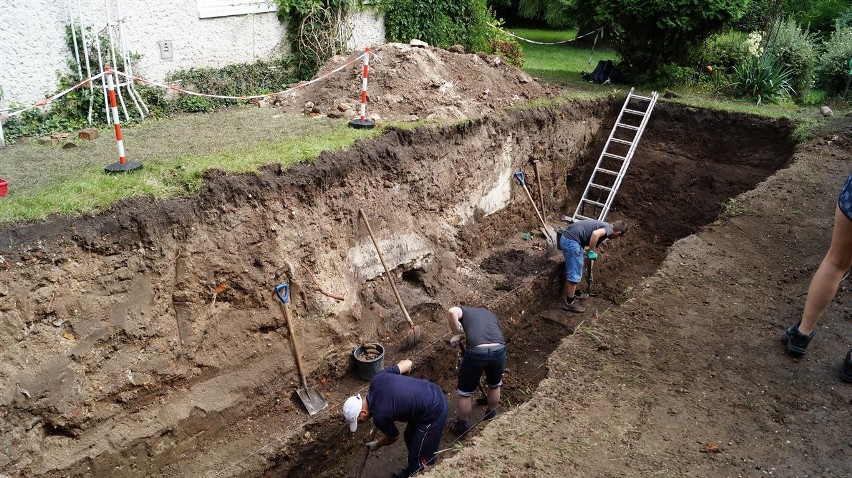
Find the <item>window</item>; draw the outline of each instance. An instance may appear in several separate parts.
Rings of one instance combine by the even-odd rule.
[[[197,0],[198,6],[199,18],[208,18],[259,13],[273,12],[277,10],[276,3],[272,0]]]

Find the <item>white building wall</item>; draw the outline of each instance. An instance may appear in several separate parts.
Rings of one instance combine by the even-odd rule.
[[[133,74],[161,83],[170,71],[199,67],[219,67],[235,63],[247,63],[275,58],[286,51],[285,29],[274,12],[199,19],[198,0],[121,0],[128,50],[142,55]],[[85,24],[103,28],[108,23],[102,0],[0,0],[0,87],[3,93],[0,109],[13,104],[28,105],[57,92],[56,71],[68,72],[67,61],[74,56],[66,46],[65,27],[69,22],[69,2],[75,18],[80,5]],[[359,50],[368,44],[381,44],[384,38],[384,23],[374,12],[358,11],[348,20],[354,34],[348,45]],[[159,41],[172,41],[173,59],[161,60]],[[113,9],[111,16],[116,20],[117,14]],[[114,0],[107,1],[114,6]]]
[[[385,29],[383,19],[376,10],[361,10],[350,14],[347,20],[347,27],[351,32],[351,36],[347,42],[347,47],[354,50],[362,50],[367,46],[378,46],[385,42]]]

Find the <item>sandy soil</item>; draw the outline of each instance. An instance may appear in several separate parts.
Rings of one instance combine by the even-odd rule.
[[[828,245],[836,194],[852,163],[852,116],[816,117],[816,135],[796,146],[791,122],[694,109],[663,101],[657,107],[609,218],[629,221],[632,232],[604,249],[586,314],[570,315],[560,310],[561,257],[546,255],[532,209],[510,174],[524,168],[551,224],[572,212],[624,98],[500,112],[521,89],[531,98],[553,93],[508,67],[475,56],[397,46],[376,63],[399,72],[433,68],[444,81],[474,70],[484,79],[461,90],[455,110],[432,118],[473,118],[463,124],[396,131],[286,171],[273,164],[256,174],[207,173],[201,194],[176,200],[128,202],[100,215],[4,227],[0,237],[0,476],[359,476],[385,476],[403,462],[401,443],[363,459],[368,426],[352,436],[343,426],[338,407],[347,396],[367,386],[355,373],[351,351],[361,342],[379,341],[386,346],[385,364],[410,356],[416,375],[440,383],[452,405],[458,354],[449,344],[442,310],[460,303],[489,306],[502,318],[510,356],[500,416],[461,439],[447,432],[440,462],[427,476],[849,476],[851,387],[838,379],[839,365],[852,337],[846,282],[822,322],[807,357],[796,361],[784,355],[778,334],[800,314],[809,280]],[[291,284],[294,323],[309,378],[331,405],[309,418],[294,391],[301,386],[283,310],[272,292],[281,281]],[[424,339],[414,350],[398,350],[407,327],[357,211],[365,209],[412,319],[424,328]],[[393,94],[408,98],[378,113],[384,118],[427,117],[436,110],[403,108],[402,104],[429,105],[436,92],[431,87],[405,89],[402,80]],[[307,96],[280,104],[290,114],[300,114]],[[493,106],[480,95],[482,83],[501,94]],[[329,92],[323,112],[340,102]],[[534,182],[533,161],[538,161],[540,180]]]

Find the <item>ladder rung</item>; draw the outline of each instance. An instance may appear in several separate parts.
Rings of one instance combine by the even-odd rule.
[[[632,145],[633,143],[632,141],[628,140],[621,139],[617,138],[611,138],[611,141],[617,143],[628,145]]]
[[[620,123],[616,123],[617,128],[618,127],[621,127],[632,130],[637,131],[639,128],[635,126],[627,125],[629,124]]]
[[[645,116],[647,112],[635,110],[629,109],[624,109],[624,112],[641,116]]]
[[[619,173],[615,171],[609,170],[602,168],[598,168],[594,171],[598,172],[602,172],[614,175],[618,175]]]
[[[590,188],[591,187],[594,187],[603,190],[608,191],[612,191],[612,188],[610,187],[605,186],[593,183],[589,183]]]
[[[633,94],[631,97],[634,98],[646,101],[651,101],[652,99],[651,97],[647,97]]]
[[[582,201],[596,206],[603,207],[605,206],[605,204],[594,201],[587,199],[583,198]]]
[[[601,155],[608,157],[621,160],[626,160],[626,157],[624,157],[609,153],[605,152]]]

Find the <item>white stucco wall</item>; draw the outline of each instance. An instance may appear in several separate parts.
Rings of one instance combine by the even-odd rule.
[[[271,59],[283,53],[286,48],[285,29],[274,12],[199,19],[197,0],[122,0],[125,31],[129,50],[142,55],[134,73],[154,81],[162,81],[168,72],[193,67],[213,67]],[[69,22],[69,2],[65,0],[0,0],[0,87],[3,91],[0,108],[7,107],[12,103],[29,105],[57,91],[56,71],[67,71],[67,62],[73,55],[66,46],[65,27]],[[349,21],[353,35],[348,45],[358,50],[368,44],[380,44],[384,38],[384,28],[381,19],[373,11],[354,12]],[[103,28],[108,23],[102,2],[97,0],[71,0],[72,10],[76,17],[78,4],[82,7],[85,24]],[[159,41],[170,40],[173,46],[173,59],[161,60]],[[113,9],[112,19],[119,18]],[[97,3],[98,10],[91,9]]]
[[[356,50],[361,50],[367,46],[376,46],[385,42],[385,29],[383,19],[375,10],[362,10],[350,14],[347,20],[347,26],[351,33],[351,36],[347,42],[347,47]]]

